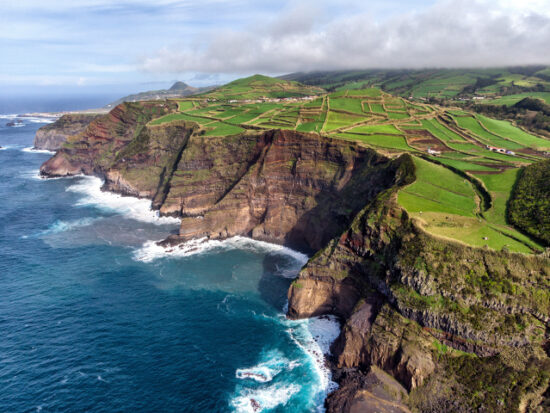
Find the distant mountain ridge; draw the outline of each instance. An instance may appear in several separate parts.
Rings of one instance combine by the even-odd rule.
[[[487,98],[529,92],[545,92],[550,91],[550,66],[523,66],[521,67],[457,69],[379,69],[303,72],[284,75],[279,79],[295,81],[308,85],[323,87],[329,91],[338,91],[346,89],[359,89],[367,87],[376,87],[393,94],[406,97],[451,99],[470,98],[476,96]]]
[[[180,81],[176,81],[169,89],[165,89],[148,91],[132,94],[121,98],[105,106],[108,108],[114,107],[123,102],[132,102],[152,100],[158,100],[170,98],[177,98],[189,96],[210,91],[216,88],[217,86],[198,87],[194,87]]]

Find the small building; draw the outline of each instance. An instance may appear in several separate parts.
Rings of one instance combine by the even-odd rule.
[[[427,152],[432,155],[435,156],[441,155],[441,152],[436,150],[434,150],[430,148],[428,148]]]

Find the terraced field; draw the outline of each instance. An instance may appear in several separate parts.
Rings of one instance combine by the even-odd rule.
[[[250,77],[236,80],[228,84],[214,90],[206,93],[200,96],[212,99],[230,100],[249,99],[256,99],[262,97],[273,98],[299,97],[319,94],[325,91],[318,87],[304,85],[297,82],[284,80],[261,75],[255,75]]]
[[[487,97],[503,95],[519,94],[525,93],[532,97],[535,89],[547,94],[550,90],[550,69],[546,67],[517,67],[515,68],[458,69],[387,70],[379,70],[375,69],[355,71],[318,72],[308,73],[296,73],[285,76],[284,78],[301,82],[306,84],[317,85],[336,91],[344,91],[348,89],[360,89],[366,87],[376,87],[393,94],[405,97],[424,98],[434,97],[444,99],[453,99],[458,96],[469,96],[482,95]],[[508,99],[507,95],[501,99]],[[500,102],[496,104],[509,104]]]
[[[178,112],[153,120],[154,124],[181,120],[197,122],[206,136],[223,136],[272,129],[292,129],[357,142],[393,157],[405,152],[413,154],[417,168],[417,181],[400,192],[398,201],[423,228],[436,235],[481,247],[486,246],[498,250],[503,248],[526,253],[541,250],[541,246],[510,226],[506,219],[506,206],[519,169],[523,166],[546,158],[550,148],[550,140],[530,134],[505,121],[499,121],[453,108],[442,108],[432,105],[408,101],[388,94],[377,89],[346,89],[322,96],[295,96],[283,98],[258,97],[257,91],[258,79],[253,77],[247,82],[237,82],[237,88],[245,98],[236,100],[235,87],[226,87],[202,96],[196,96],[178,101]]]

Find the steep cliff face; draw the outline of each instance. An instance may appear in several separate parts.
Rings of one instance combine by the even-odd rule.
[[[549,337],[550,292],[550,261],[546,255],[530,256],[472,248],[435,238],[421,231],[395,203],[395,188],[381,194],[357,215],[347,231],[332,241],[309,261],[289,290],[289,315],[295,318],[331,313],[343,316],[345,323],[340,337],[333,347],[336,369],[354,369],[361,375],[375,365],[391,374],[411,392],[410,406],[421,411],[524,411],[538,408],[550,376],[550,364],[544,349]],[[331,412],[348,411],[342,403],[333,403]],[[452,391],[439,392],[442,381],[448,384]],[[517,381],[518,387],[506,388],[506,380]],[[350,392],[349,386],[344,385],[338,392]],[[470,380],[468,374],[479,376],[479,381]],[[340,297],[345,288],[346,301]],[[506,375],[498,376],[499,371],[506,371]]]
[[[250,131],[240,135],[220,137],[205,137],[196,124],[181,121],[153,126],[147,123],[155,116],[159,116],[174,109],[169,103],[121,104],[109,114],[92,122],[84,132],[69,139],[60,151],[41,167],[41,174],[48,176],[72,175],[80,173],[101,175],[105,180],[105,189],[129,195],[150,198],[162,214],[183,217],[179,235],[172,238],[170,242],[180,242],[200,237],[224,238],[236,235],[246,235],[257,239],[281,243],[306,250],[316,251],[345,229],[356,212],[381,191],[394,184],[399,163],[393,162],[371,150],[350,143],[292,131]]]
[[[69,136],[76,135],[83,131],[92,121],[102,115],[94,114],[65,114],[55,122],[41,127],[36,133],[33,148],[54,151],[58,150],[68,138]]]
[[[550,376],[550,260],[548,255],[531,256],[473,248],[433,237],[422,231],[396,203],[398,189],[415,181],[415,167],[409,154],[392,160],[355,144],[292,131],[251,131],[235,136],[207,137],[195,123],[179,121],[153,126],[148,121],[176,110],[174,103],[164,102],[119,105],[110,114],[96,119],[80,134],[71,136],[60,151],[40,168],[43,176],[94,174],[104,177],[106,190],[152,199],[152,206],[163,214],[182,217],[180,232],[166,240],[167,245],[201,237],[222,238],[240,234],[316,252],[289,289],[289,318],[299,318],[333,313],[343,320],[342,333],[333,346],[333,368],[341,386],[327,401],[329,412],[358,412],[374,406],[380,411],[512,411],[543,411],[547,399]]]
[[[116,160],[119,152],[137,138],[141,131],[149,121],[155,117],[161,116],[176,109],[176,104],[168,102],[149,102],[140,104],[132,103],[122,104],[113,109],[109,114],[100,116],[94,120],[79,134],[70,136],[55,156],[42,165],[40,171],[43,176],[64,176],[81,174],[95,174],[103,176]]]
[[[115,192],[152,199],[156,204],[162,204],[169,189],[170,180],[182,153],[185,149],[190,137],[196,130],[196,126],[181,122],[175,122],[168,125],[148,126],[141,128],[136,138],[126,146],[120,150],[109,168],[105,170],[105,189]]]
[[[211,139],[193,137],[184,152],[176,170],[163,210],[167,212],[179,205],[182,218],[179,240],[204,237],[224,238],[236,235],[246,235],[257,239],[280,243],[308,250],[317,250],[349,224],[351,216],[379,192],[392,185],[395,179],[396,164],[370,150],[348,143],[291,131],[268,131],[258,135]]]

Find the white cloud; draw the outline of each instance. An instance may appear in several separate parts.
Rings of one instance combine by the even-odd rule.
[[[157,73],[181,73],[190,71],[231,73],[254,72],[277,73],[308,70],[331,69],[417,67],[466,67],[550,63],[549,49],[550,39],[550,0],[529,0],[520,2],[509,0],[443,0],[426,9],[393,14],[384,20],[377,20],[365,7],[363,12],[352,16],[340,15],[329,19],[310,2],[286,12],[262,27],[252,26],[247,29],[216,31],[200,42],[189,42],[177,47],[164,47],[142,58],[140,66],[143,71]]]

